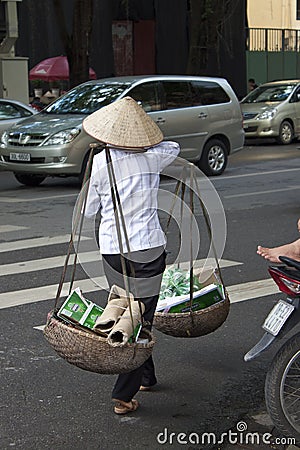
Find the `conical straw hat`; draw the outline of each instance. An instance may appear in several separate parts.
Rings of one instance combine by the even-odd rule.
[[[83,128],[89,135],[98,140],[112,146],[128,149],[150,147],[159,143],[163,140],[163,134],[157,125],[136,101],[128,96],[120,100],[114,102],[96,111],[83,120]]]

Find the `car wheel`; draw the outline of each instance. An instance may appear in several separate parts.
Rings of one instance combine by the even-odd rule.
[[[203,150],[201,158],[198,164],[199,168],[208,176],[215,176],[219,175],[223,173],[227,165],[228,158],[228,154],[226,146],[221,140],[217,139],[212,139],[206,143]]]
[[[46,176],[32,174],[28,174],[14,173],[14,175],[18,182],[24,185],[29,186],[37,186],[39,185],[45,180]]]
[[[279,135],[276,139],[278,143],[283,145],[287,145],[291,143],[294,137],[294,132],[293,127],[291,123],[287,121],[283,121],[280,126],[279,133]]]

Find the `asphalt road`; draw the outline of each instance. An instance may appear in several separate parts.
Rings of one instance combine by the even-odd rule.
[[[262,334],[261,325],[265,316],[280,296],[269,282],[266,262],[256,255],[256,246],[260,243],[267,246],[278,245],[297,238],[296,220],[300,217],[299,196],[299,143],[284,147],[262,142],[251,142],[240,153],[231,156],[228,168],[223,176],[210,179],[222,201],[227,221],[227,235],[223,258],[225,266],[222,270],[225,282],[233,300],[228,319],[216,332],[200,338],[190,339],[173,338],[155,331],[158,342],[154,352],[159,383],[153,392],[139,393],[140,409],[130,416],[118,417],[113,414],[110,393],[115,377],[89,373],[67,364],[48,345],[38,327],[45,323],[47,312],[51,310],[71,227],[72,212],[79,188],[75,179],[49,179],[36,189],[20,186],[10,173],[0,172],[0,202],[1,208],[0,237],[0,294],[1,340],[0,352],[1,388],[0,413],[1,417],[0,448],[4,450],[14,448],[29,450],[55,449],[60,450],[92,450],[181,448],[200,449],[202,445],[180,444],[169,433],[202,433],[211,432],[218,436],[230,429],[234,429],[239,421],[251,422],[253,416],[265,414],[263,391],[265,374],[276,346],[255,361],[245,364],[243,356]],[[88,298],[101,304],[105,303],[105,292],[89,288]],[[78,285],[84,285],[87,275],[80,267],[77,273]],[[175,183],[163,178],[162,186],[171,192]],[[170,250],[176,254],[176,239],[169,243]],[[266,280],[264,289],[258,290],[260,280]]]

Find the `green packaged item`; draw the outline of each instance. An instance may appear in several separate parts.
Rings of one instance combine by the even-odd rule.
[[[193,293],[192,307],[190,309],[190,301],[189,294],[172,297],[164,298],[159,300],[157,306],[156,311],[166,313],[183,313],[191,311],[189,310],[196,311],[202,309],[224,300],[224,292],[223,287],[212,283],[205,287]]]
[[[83,315],[87,310],[90,302],[88,300],[84,299],[79,288],[76,288],[67,298],[58,312],[57,315],[62,318],[66,318],[72,321],[79,323],[79,322]]]
[[[103,308],[91,302],[89,306],[79,323],[84,327],[86,327],[93,330],[94,327],[97,319],[103,312]]]
[[[74,322],[92,330],[94,326],[97,319],[103,312],[103,308],[84,298],[79,288],[76,288],[67,298],[58,312],[57,315],[64,320],[71,322]]]
[[[179,296],[188,294],[190,291],[190,273],[182,270],[178,268],[167,268],[164,273],[162,279],[160,294],[159,299],[166,299],[164,298]],[[203,287],[195,275],[193,278],[193,292],[200,290]]]
[[[98,317],[102,315],[104,309],[98,305],[83,297],[83,296],[79,288],[76,288],[69,296],[65,301],[60,309],[57,314],[60,318],[70,323],[75,323],[94,332],[103,336],[107,336],[107,333],[100,333],[94,330],[94,327]],[[138,341],[142,326],[141,324],[138,324],[135,329],[133,334],[130,338],[128,342],[130,343]]]
[[[208,288],[206,293],[199,294],[198,296],[194,293],[192,302],[192,306],[190,309],[190,299],[189,299],[178,304],[173,306],[163,312],[174,313],[183,313],[191,311],[189,310],[196,311],[206,308],[210,306],[223,300],[218,286],[214,285],[210,285]]]

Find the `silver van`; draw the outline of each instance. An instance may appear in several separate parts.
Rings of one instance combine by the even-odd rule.
[[[258,87],[244,98],[241,102],[241,106],[243,114],[245,138],[275,138],[278,143],[283,145],[290,144],[294,138],[300,136],[300,80],[284,80],[265,83]]]
[[[176,140],[181,146],[180,156],[194,162],[208,175],[220,175],[226,168],[228,155],[242,148],[244,141],[244,135],[240,105],[231,87],[225,79],[204,77],[186,76],[127,76],[86,82],[74,88],[56,100],[36,115],[23,121],[9,129],[1,136],[0,153],[0,168],[14,172],[16,178],[20,183],[33,186],[39,184],[48,176],[77,176],[82,179],[89,151],[89,144],[94,141],[82,130],[82,120],[89,114],[106,105],[125,96],[130,96],[136,100],[160,127],[166,140]]]

